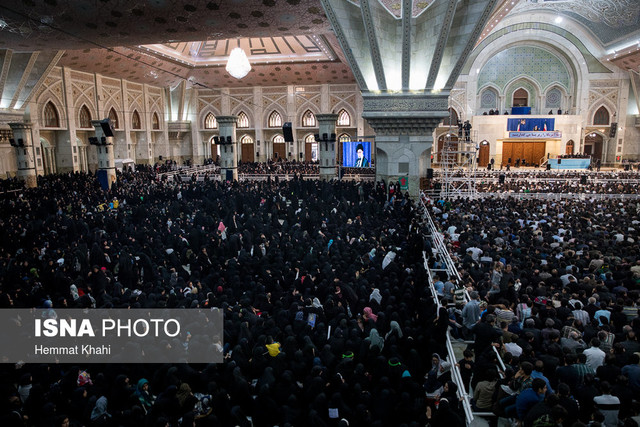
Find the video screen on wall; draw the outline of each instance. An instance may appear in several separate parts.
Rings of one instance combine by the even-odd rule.
[[[342,143],[343,155],[343,167],[359,167],[368,168],[372,167],[371,160],[371,155],[372,143],[369,141],[346,141]]]

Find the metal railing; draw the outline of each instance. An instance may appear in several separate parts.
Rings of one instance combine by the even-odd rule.
[[[463,407],[468,425],[470,425],[475,417],[495,417],[496,415],[491,412],[474,412],[471,407],[470,398],[460,374],[459,368],[455,366],[455,355],[451,340],[451,336],[447,332],[446,345],[449,360],[453,361],[451,370],[452,374],[452,379],[458,387],[458,394],[462,399]],[[442,259],[449,259],[445,264],[449,277],[455,277],[460,279],[459,273],[447,249],[443,238],[431,216],[424,202],[424,197],[420,196],[420,200],[423,213],[423,217],[432,237],[435,246],[439,246],[437,252],[440,254]],[[433,283],[432,271],[429,267],[425,253],[423,252],[424,265],[427,275],[430,289],[435,300],[439,311],[441,305]],[[498,350],[493,345],[492,347],[497,357],[499,372],[502,378],[506,368]],[[464,292],[465,299],[468,304],[470,297],[465,287]]]
[[[458,396],[461,400],[463,409],[465,413],[465,417],[467,426],[470,426],[474,419],[474,415],[471,406],[470,399],[460,373],[459,369],[456,365],[456,359],[454,350],[451,341],[450,335],[447,331],[446,338],[446,342],[447,358],[450,365],[451,378],[458,388],[457,392]],[[442,306],[441,304],[434,286],[432,275],[428,263],[425,252],[423,250],[423,256],[424,266],[427,274],[430,290],[436,304],[438,314]]]

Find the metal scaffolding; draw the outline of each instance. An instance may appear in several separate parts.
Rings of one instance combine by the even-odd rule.
[[[468,137],[464,133],[457,138],[451,130],[445,138],[443,146],[440,153],[441,177],[441,184],[440,197],[444,198],[467,197],[472,197],[476,195],[476,190],[475,186],[478,160],[479,145],[477,141],[477,131],[470,131]]]

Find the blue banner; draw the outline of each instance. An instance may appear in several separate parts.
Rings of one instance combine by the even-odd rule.
[[[532,131],[555,131],[555,118],[508,118],[507,130],[511,132]]]

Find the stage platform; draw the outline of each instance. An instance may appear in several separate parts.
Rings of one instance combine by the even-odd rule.
[[[551,169],[588,169],[590,162],[590,158],[564,158],[560,159],[548,159]]]

